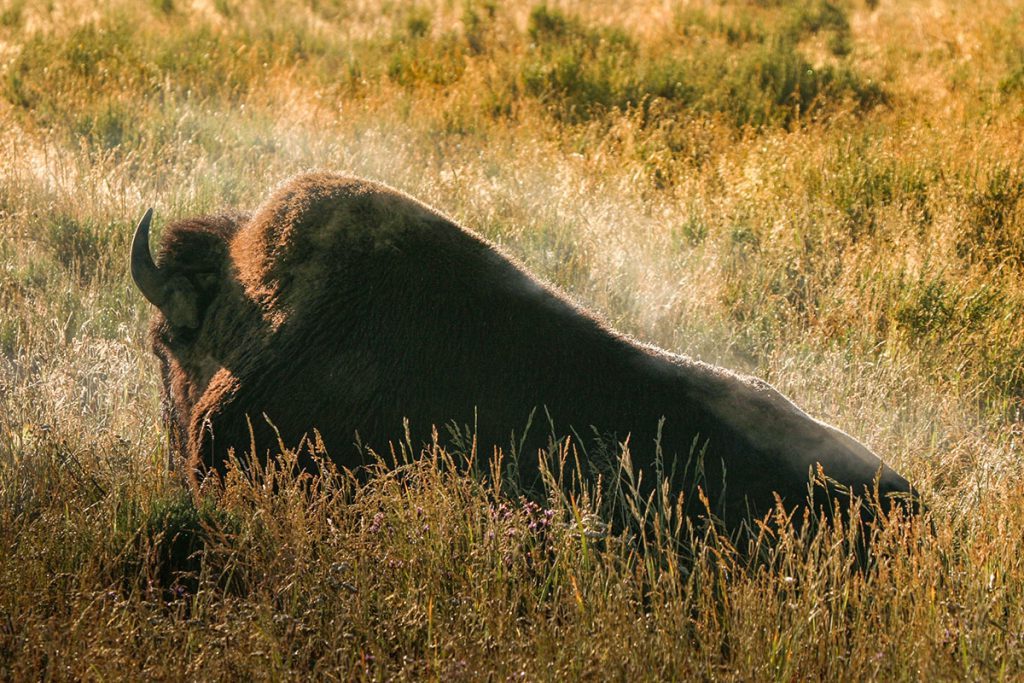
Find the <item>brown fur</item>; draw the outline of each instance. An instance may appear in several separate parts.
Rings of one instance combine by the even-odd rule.
[[[185,277],[198,294],[201,321],[196,329],[174,329],[159,312],[152,322],[151,342],[161,362],[169,428],[191,474],[223,470],[229,450],[246,451],[254,437],[259,456],[277,447],[277,436],[264,414],[290,446],[317,428],[336,464],[352,468],[362,464],[355,440],[379,450],[402,436],[403,418],[408,418],[415,439],[427,439],[434,425],[474,425],[480,451],[509,447],[513,430],[521,432],[535,406],[548,413],[559,435],[576,433],[586,448],[596,433],[606,442],[630,440],[634,463],[651,483],[659,428],[667,468],[683,472],[676,484],[687,492],[697,483],[691,466],[694,451],[704,451],[704,475],[700,482],[714,510],[732,527],[771,508],[778,494],[789,507],[806,500],[809,469],[820,464],[827,475],[861,494],[877,482],[881,494],[910,492],[910,485],[854,439],[806,415],[768,384],[625,339],[533,277],[489,243],[409,196],[370,181],[325,174],[308,174],[290,180],[250,217],[234,215],[189,220],[167,226],[158,258],[162,274]],[[536,477],[536,448],[546,445],[550,430],[534,427],[523,439],[523,477]]]

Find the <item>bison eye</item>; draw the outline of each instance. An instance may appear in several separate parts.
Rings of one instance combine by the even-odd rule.
[[[165,323],[162,331],[160,334],[160,341],[166,346],[177,354],[188,349],[196,343],[198,336],[200,327],[187,328],[174,326],[171,321],[165,319]]]
[[[195,275],[195,279],[198,284],[200,289],[206,293],[210,293],[216,289],[220,281],[220,275],[213,273],[203,273]]]

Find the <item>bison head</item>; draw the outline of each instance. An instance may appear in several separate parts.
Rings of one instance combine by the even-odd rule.
[[[149,236],[153,210],[148,209],[138,225],[131,245],[130,272],[141,293],[157,310],[150,323],[150,341],[161,365],[163,382],[162,393],[164,417],[170,431],[172,457],[189,452],[189,442],[196,439],[196,407],[213,384],[230,384],[232,376],[230,368],[237,364],[238,337],[259,334],[259,318],[245,301],[230,256],[230,240],[247,218],[243,215],[229,214],[181,221],[167,226],[156,263],[150,253]]]

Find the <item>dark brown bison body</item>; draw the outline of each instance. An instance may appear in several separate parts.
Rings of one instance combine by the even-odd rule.
[[[666,469],[687,472],[676,485],[693,488],[696,459],[703,462],[701,485],[714,511],[731,527],[772,508],[778,495],[788,507],[807,500],[809,471],[820,463],[826,476],[860,494],[877,487],[884,504],[888,494],[910,492],[909,483],[851,437],[808,416],[766,383],[634,342],[615,333],[527,273],[489,243],[412,198],[378,184],[354,178],[315,173],[292,179],[252,216],[232,215],[183,221],[166,228],[156,267],[148,253],[148,213],[133,243],[132,272],[144,295],[159,308],[151,327],[151,341],[162,366],[165,405],[172,438],[194,473],[223,469],[230,450],[268,452],[282,439],[291,446],[318,429],[334,462],[353,469],[363,463],[355,440],[380,452],[402,437],[406,417],[414,439],[427,440],[434,425],[473,425],[481,454],[509,447],[515,429],[518,441],[534,407],[542,416],[526,436],[519,465],[526,478],[536,474],[537,448],[548,444],[551,423],[558,434],[621,441],[629,437],[633,466],[653,482],[658,432]]]

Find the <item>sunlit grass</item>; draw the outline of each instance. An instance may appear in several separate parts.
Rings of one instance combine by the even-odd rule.
[[[1020,11],[1013,3],[871,2],[699,3],[433,3],[394,6],[323,1],[268,4],[238,0],[104,4],[23,0],[0,7],[0,615],[0,674],[16,678],[147,677],[526,678],[768,679],[1019,678],[1024,650],[1021,443],[1024,438],[1024,189]],[[194,501],[167,470],[155,366],[143,338],[149,311],[124,269],[130,231],[146,206],[156,206],[157,223],[226,206],[252,208],[283,178],[310,167],[346,171],[383,180],[431,203],[496,242],[621,330],[669,349],[764,376],[809,410],[866,442],[925,492],[931,528],[896,523],[880,533],[876,563],[859,573],[847,531],[779,540],[753,565],[724,538],[679,545],[669,502],[655,524],[603,530],[632,513],[606,495],[555,486],[531,502],[451,466],[470,454],[428,447],[424,458],[360,479],[244,481]]]

